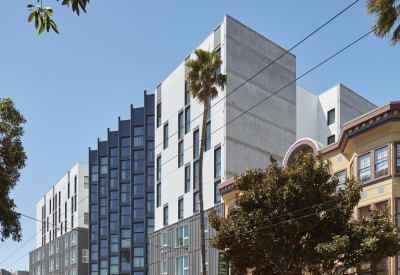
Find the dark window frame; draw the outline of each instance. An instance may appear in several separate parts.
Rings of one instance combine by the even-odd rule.
[[[334,124],[336,122],[335,109],[335,108],[332,109],[327,112],[327,124],[328,126]],[[330,120],[332,113],[333,115],[333,122],[330,122]]]
[[[327,137],[327,145],[329,145],[335,143],[336,139],[335,141],[335,134],[332,135]],[[333,141],[331,140],[333,137]]]

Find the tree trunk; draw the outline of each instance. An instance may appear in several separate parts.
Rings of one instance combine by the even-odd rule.
[[[208,100],[206,97],[203,104],[204,108],[203,113],[203,119],[201,135],[200,153],[199,158],[199,190],[200,212],[200,231],[201,245],[201,249],[202,267],[203,275],[206,275],[205,249],[204,220],[204,215],[203,192],[203,159],[205,148],[206,125],[207,118],[208,104]]]

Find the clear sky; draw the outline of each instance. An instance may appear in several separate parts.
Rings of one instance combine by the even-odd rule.
[[[116,129],[119,115],[122,119],[129,118],[130,104],[143,107],[143,89],[153,92],[156,86],[209,34],[222,22],[224,14],[230,15],[286,49],[290,48],[353,1],[322,1],[318,0],[294,1],[249,0],[245,1],[228,0],[218,1],[134,1],[130,0],[110,1],[92,0],[87,8],[88,14],[77,16],[57,1],[43,0],[43,5],[53,7],[54,18],[61,34],[45,33],[39,36],[32,23],[27,23],[27,3],[35,4],[36,0],[19,0],[15,1],[4,1],[0,10],[0,96],[11,98],[27,120],[23,143],[29,159],[17,186],[11,193],[21,213],[34,217],[36,202],[78,161],[87,162],[89,146],[96,148],[97,138],[106,139],[107,128]],[[400,67],[400,46],[390,47],[387,39],[381,40],[370,35],[300,80],[298,84],[318,95],[340,82],[377,105],[400,99],[399,87]],[[297,72],[298,76],[366,33],[370,30],[373,18],[364,13],[365,0],[359,2],[293,51],[297,58]],[[0,244],[0,268],[17,269],[29,269],[28,252],[35,248],[35,238],[26,243],[35,233],[35,221],[21,217],[23,232],[23,243],[8,241]],[[2,261],[23,244],[25,245],[7,260]]]

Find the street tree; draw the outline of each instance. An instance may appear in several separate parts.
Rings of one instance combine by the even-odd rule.
[[[360,201],[362,189],[359,182],[352,178],[346,178],[344,187],[338,185],[339,179],[331,176],[331,163],[323,160],[322,155],[304,154],[300,152],[291,166],[284,169],[280,168],[272,156],[271,163],[264,172],[260,169],[256,170],[247,170],[245,174],[236,175],[233,187],[236,192],[235,207],[230,208],[227,217],[221,219],[213,209],[209,217],[210,225],[218,231],[210,240],[212,246],[222,251],[226,259],[232,261],[236,274],[241,275],[251,269],[253,275],[268,274],[292,275],[305,274],[342,274],[348,269],[354,267],[361,262],[377,262],[385,257],[396,255],[400,249],[395,225],[388,209],[370,212],[369,218],[361,220],[352,220],[353,211]]]
[[[400,40],[400,21],[399,17],[400,13],[400,0],[366,0],[366,12],[371,15],[375,15],[375,21],[372,27],[374,30],[374,35],[380,38],[385,38],[383,37],[390,36],[390,45],[396,45]]]
[[[210,107],[210,100],[216,98],[218,95],[218,88],[224,89],[227,81],[226,75],[217,72],[222,64],[221,55],[219,54],[216,55],[214,50],[212,51],[207,51],[200,49],[196,49],[195,52],[196,58],[186,62],[186,66],[189,70],[185,77],[188,84],[188,88],[192,96],[196,98],[199,103],[203,104],[203,114],[201,130],[201,135],[199,159],[199,191],[200,213],[201,250],[202,260],[202,270],[206,270],[205,253],[204,217],[203,192],[203,158],[205,149],[206,131],[207,112]]]
[[[15,210],[16,206],[13,199],[10,198],[10,192],[16,185],[20,177],[20,173],[19,170],[23,168],[27,159],[27,157],[21,142],[21,137],[23,136],[24,132],[22,125],[26,122],[24,118],[21,114],[18,109],[16,109],[12,100],[8,98],[0,98],[0,240],[3,242],[11,236],[14,241],[21,241],[21,226],[19,221],[20,215]]]
[[[58,29],[55,23],[51,18],[53,15],[53,9],[49,7],[43,7],[43,0],[37,0],[38,4],[40,1],[40,5],[29,4],[27,7],[30,12],[28,19],[28,23],[34,20],[35,28],[38,29],[38,34],[42,34],[45,29],[48,33],[51,29],[59,35]],[[68,7],[71,6],[73,11],[79,16],[80,14],[80,10],[83,10],[86,14],[86,7],[90,0],[62,0],[62,4]]]

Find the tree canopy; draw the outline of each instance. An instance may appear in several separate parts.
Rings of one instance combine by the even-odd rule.
[[[381,38],[388,36],[390,37],[390,44],[394,45],[400,42],[400,23],[399,19],[400,11],[400,0],[366,0],[366,9],[367,13],[371,15],[375,15],[375,21],[372,27],[374,30],[374,35]]]
[[[338,187],[339,179],[331,176],[331,163],[323,160],[322,155],[304,154],[300,152],[291,166],[284,169],[279,167],[276,160],[271,157],[271,163],[264,172],[260,169],[256,170],[247,170],[245,174],[236,175],[233,187],[237,192],[235,206],[230,209],[227,217],[221,218],[213,211],[209,217],[210,225],[217,230],[217,234],[210,238],[211,245],[223,251],[226,259],[232,261],[236,274],[240,275],[245,274],[248,269],[252,269],[252,275],[269,274],[320,274],[324,272],[340,274],[361,262],[376,262],[385,257],[396,255],[400,248],[393,218],[387,208],[380,211],[371,211],[369,219],[353,220],[352,215],[361,198],[362,187],[354,178],[346,178],[344,187]]]
[[[24,167],[27,157],[21,142],[21,138],[24,133],[23,127],[21,125],[26,122],[24,118],[17,109],[16,109],[12,100],[8,98],[0,98],[0,240],[4,241],[11,236],[14,241],[20,241],[22,237],[21,232],[21,228],[19,220],[20,215],[15,210],[16,206],[13,199],[9,197],[10,192],[16,185],[20,177],[20,172],[18,171]]]

